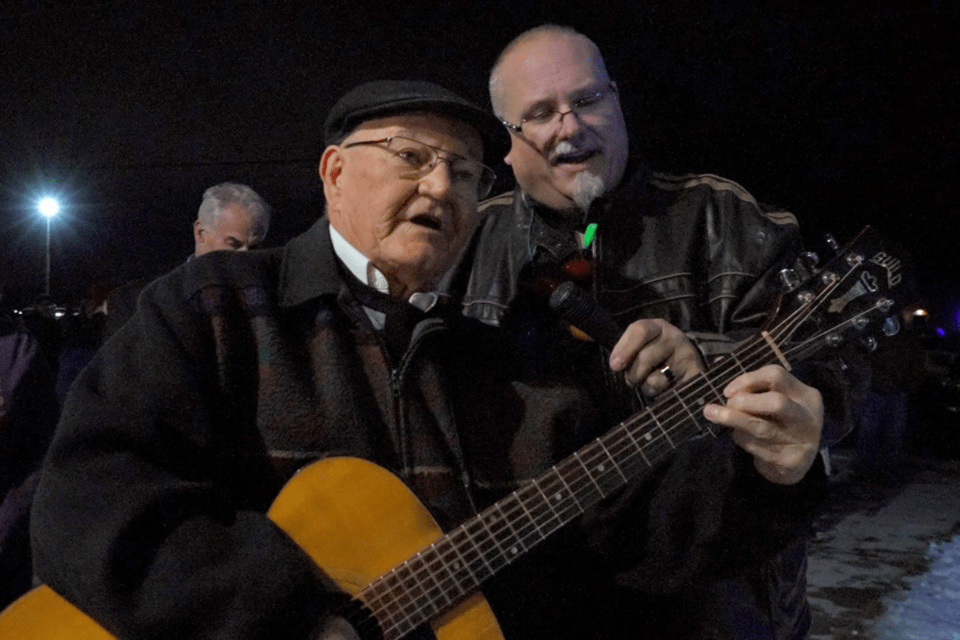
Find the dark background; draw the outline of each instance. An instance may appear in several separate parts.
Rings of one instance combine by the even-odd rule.
[[[51,223],[54,299],[76,305],[96,282],[104,287],[169,269],[192,252],[191,226],[204,188],[227,179],[250,184],[276,207],[267,246],[280,245],[319,216],[323,202],[316,171],[324,113],[343,92],[362,81],[379,78],[423,78],[440,82],[486,106],[486,73],[502,46],[523,29],[548,21],[571,25],[596,40],[620,89],[636,149],[641,149],[655,168],[681,173],[709,171],[738,181],[759,199],[794,211],[809,242],[829,231],[843,242],[868,222],[912,255],[923,299],[948,331],[957,331],[960,285],[957,269],[957,176],[960,8],[940,1],[787,3],[691,0],[630,3],[580,2],[572,9],[560,2],[311,2],[284,9],[213,1],[204,4],[6,1],[0,13],[0,278],[8,303],[29,304],[43,288],[45,223],[34,207],[44,194],[58,197],[64,210]]]

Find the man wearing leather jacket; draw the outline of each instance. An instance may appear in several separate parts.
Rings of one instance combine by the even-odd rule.
[[[773,279],[781,268],[793,264],[800,250],[800,235],[793,214],[766,209],[739,185],[713,175],[668,176],[651,171],[628,152],[628,138],[616,84],[609,78],[599,49],[586,37],[569,28],[548,24],[521,34],[504,49],[491,72],[490,89],[494,112],[511,134],[511,148],[504,161],[512,168],[519,187],[480,206],[487,216],[451,286],[462,299],[464,314],[503,328],[517,337],[529,366],[580,381],[602,400],[608,425],[637,410],[642,400],[698,375],[742,339],[757,332],[768,313],[776,291]],[[643,600],[634,604],[637,630],[643,638],[803,638],[809,633],[810,615],[805,592],[807,530],[801,530],[791,543],[736,570],[702,574],[684,582],[650,575],[647,584],[629,585]],[[823,418],[803,421],[805,428],[772,421],[761,437],[732,436],[731,457],[752,455],[752,465],[717,464],[716,471],[685,476],[682,470],[698,465],[682,449],[663,475],[657,492],[673,495],[699,481],[704,495],[715,493],[718,500],[748,472],[750,482],[786,484],[824,471],[816,460]],[[559,282],[572,280],[590,292],[624,330],[612,350],[603,350],[549,310],[546,299]],[[819,409],[820,394],[780,367],[766,367],[754,384],[766,403],[791,406],[791,412],[809,417]],[[780,453],[796,462],[785,469]]]

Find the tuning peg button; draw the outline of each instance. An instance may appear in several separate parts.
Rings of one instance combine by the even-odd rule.
[[[899,321],[896,317],[890,316],[883,321],[881,329],[885,336],[891,337],[899,333],[901,326]]]
[[[877,339],[873,336],[866,336],[860,339],[861,344],[868,352],[872,352],[877,349],[878,343]]]
[[[793,290],[801,284],[801,279],[798,273],[794,269],[786,268],[779,271],[779,276],[781,281],[787,290]]]
[[[806,251],[801,254],[801,258],[804,263],[808,268],[813,269],[819,265],[820,261],[819,256],[816,252],[810,251]]]

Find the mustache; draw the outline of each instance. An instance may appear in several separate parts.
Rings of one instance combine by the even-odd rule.
[[[568,140],[562,140],[555,145],[548,155],[548,161],[553,162],[557,161],[561,156],[582,153],[587,151],[591,151],[592,149],[585,145],[577,145]]]

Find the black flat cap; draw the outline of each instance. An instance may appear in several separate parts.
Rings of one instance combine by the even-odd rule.
[[[494,116],[456,94],[436,84],[424,81],[393,81],[386,80],[368,82],[355,87],[340,98],[330,111],[324,126],[324,141],[327,145],[339,143],[360,124],[368,120],[415,111],[423,111],[447,115],[460,119],[474,128],[481,137],[484,145],[484,163],[493,166],[500,162],[508,151],[508,138],[502,126]]]

